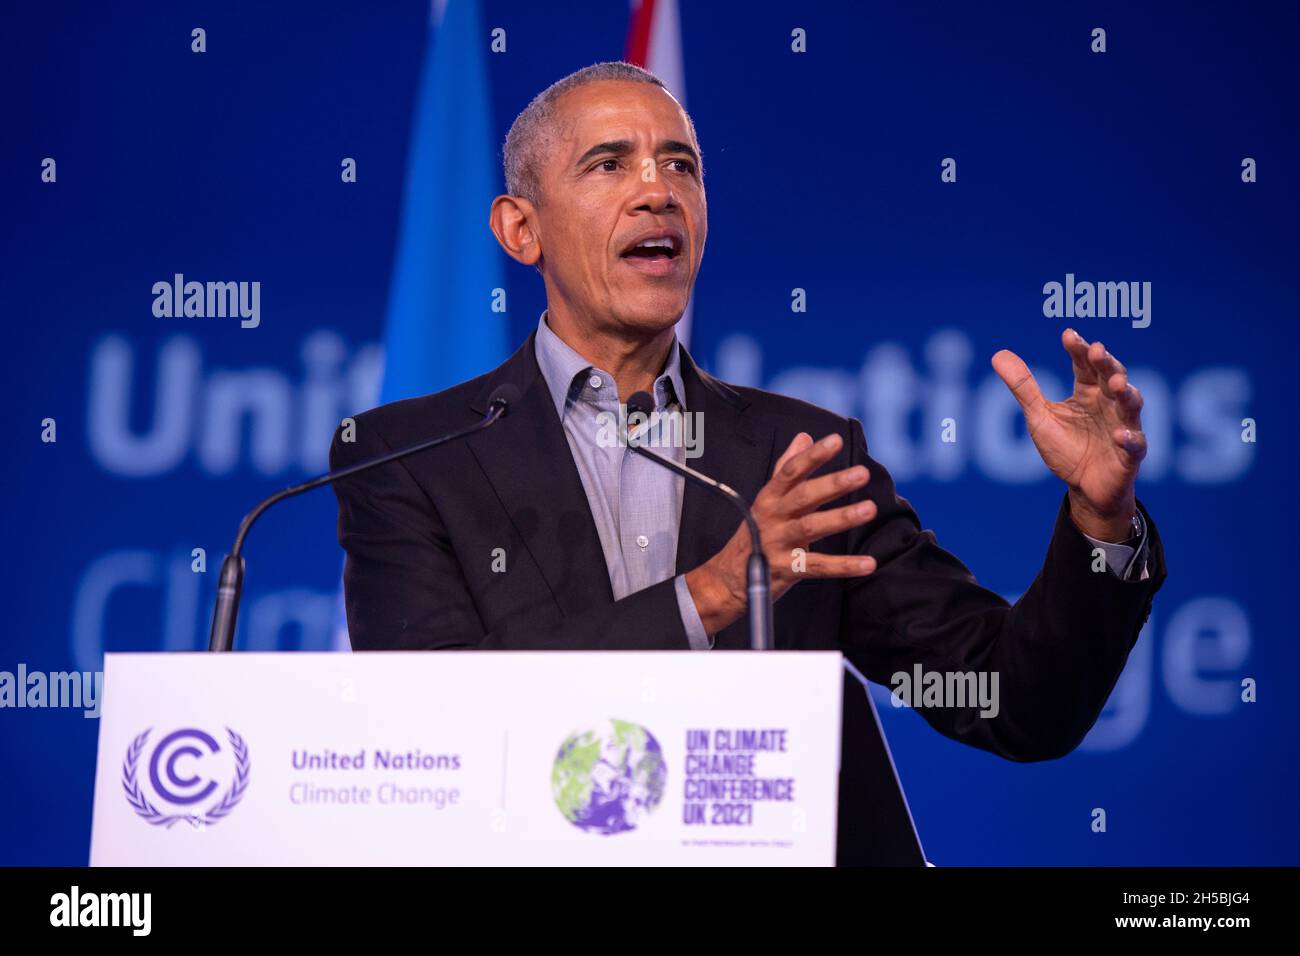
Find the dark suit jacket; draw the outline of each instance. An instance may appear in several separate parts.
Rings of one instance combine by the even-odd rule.
[[[389,404],[356,416],[355,442],[333,441],[330,466],[335,469],[476,422],[497,385],[511,382],[523,395],[506,418],[482,433],[336,483],[348,623],[353,649],[689,649],[671,579],[614,602],[597,529],[530,338],[510,359],[491,373],[436,394]],[[1123,582],[1108,571],[1093,572],[1092,546],[1073,525],[1063,500],[1040,572],[1014,606],[977,584],[969,570],[924,529],[883,466],[870,458],[860,423],[798,400],[750,388],[732,387],[699,370],[682,349],[686,409],[703,414],[703,454],[691,464],[752,500],[766,482],[780,453],[798,432],[842,434],[845,447],[827,471],[864,463],[872,475],[865,489],[849,497],[874,499],[880,512],[870,525],[815,543],[814,550],[876,556],[879,570],[860,580],[801,581],[774,606],[777,648],[840,650],[869,678],[884,685],[898,671],[998,671],[1001,709],[996,718],[980,718],[976,709],[922,708],[920,714],[942,734],[1015,760],[1040,760],[1071,752],[1095,722],[1128,657],[1166,572],[1156,525],[1147,514],[1149,579]],[[676,566],[681,574],[718,552],[739,526],[735,511],[703,489],[686,484]],[[748,648],[744,619],[717,635],[718,650]],[[497,548],[504,550],[507,572],[492,570]]]

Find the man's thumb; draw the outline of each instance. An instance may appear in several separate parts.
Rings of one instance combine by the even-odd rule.
[[[1023,360],[1013,352],[1003,349],[996,353],[992,359],[993,368],[1012,392],[1021,407],[1027,411],[1042,400],[1041,392],[1031,372]]]

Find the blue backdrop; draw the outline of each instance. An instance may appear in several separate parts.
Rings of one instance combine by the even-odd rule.
[[[693,354],[721,377],[798,395],[862,419],[873,454],[890,468],[928,526],[991,587],[1011,597],[1030,582],[1041,560],[1062,491],[1033,455],[1016,408],[987,363],[998,347],[1017,349],[1059,398],[1070,378],[1057,338],[1067,323],[1107,343],[1145,393],[1150,452],[1138,490],[1165,538],[1170,576],[1104,717],[1079,752],[1049,764],[1013,765],[939,737],[911,711],[880,708],[927,852],[936,863],[1232,864],[1299,863],[1294,534],[1293,376],[1298,200],[1294,5],[1193,3],[1040,5],[685,3],[682,18],[689,102],[706,157],[711,239],[695,297]],[[413,113],[426,43],[427,3],[380,4],[282,3],[237,9],[184,3],[6,5],[0,36],[5,142],[0,154],[5,322],[3,396],[7,415],[5,605],[0,670],[95,670],[104,651],[203,648],[218,565],[240,517],[257,498],[323,468],[333,425],[377,400],[383,335]],[[86,862],[97,723],[74,710],[0,710],[0,864]],[[273,511],[251,537],[240,647],[333,648],[340,560],[328,491]],[[629,11],[619,0],[535,4],[485,1],[485,29],[505,29],[506,51],[486,56],[496,142],[531,95],[572,68],[621,56]],[[260,281],[260,322],[154,316],[152,286],[179,273],[201,281]],[[1149,327],[1118,318],[1045,318],[1043,284],[1078,280],[1151,282]],[[510,343],[523,339],[545,304],[537,275],[511,263],[505,270]],[[939,441],[941,418],[957,420],[958,442]],[[193,28],[206,29],[207,53],[191,52]],[[791,52],[792,29],[806,30],[807,53]],[[791,312],[792,289],[806,290],[807,313]],[[357,182],[341,181],[343,158],[357,160]],[[1107,809],[1107,833],[1090,829],[1096,807]],[[193,548],[206,549],[207,573],[193,572]],[[1257,681],[1258,702],[1241,701],[1245,678]],[[945,158],[955,159],[957,182],[940,181]],[[1096,27],[1106,29],[1106,53],[1091,52]],[[1256,160],[1257,182],[1243,182],[1243,159]],[[1245,418],[1257,422],[1257,442],[1241,440]],[[43,419],[55,420],[57,442],[42,441]]]

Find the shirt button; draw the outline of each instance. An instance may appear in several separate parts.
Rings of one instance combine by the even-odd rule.
[[[602,388],[603,382],[599,375],[592,375],[589,379],[590,388],[597,389]]]
[[[649,540],[647,536],[643,535],[639,535],[636,539],[637,545],[644,551],[648,546]]]

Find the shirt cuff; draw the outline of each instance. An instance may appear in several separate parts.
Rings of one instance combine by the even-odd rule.
[[[1138,511],[1138,518],[1142,532],[1142,541],[1136,548],[1126,544],[1101,541],[1084,533],[1083,535],[1094,547],[1102,550],[1105,557],[1108,570],[1122,580],[1146,580],[1149,576],[1146,559],[1147,555],[1145,521]]]
[[[707,634],[685,579],[685,575],[678,575],[674,582],[681,618],[692,650],[709,650],[713,648],[714,638]]]

